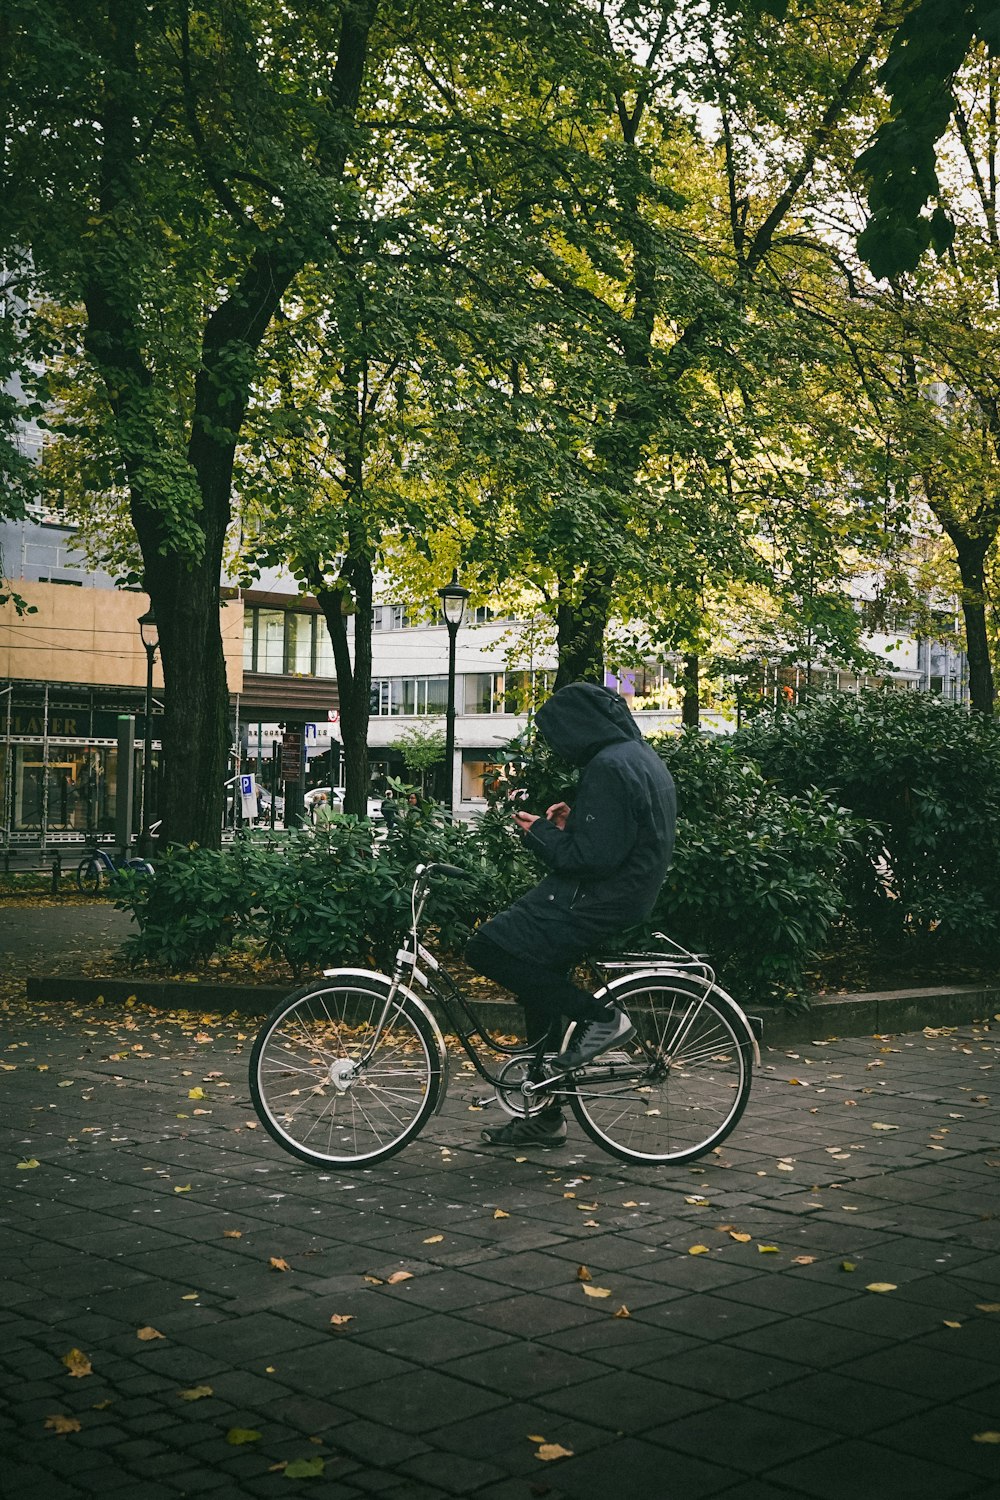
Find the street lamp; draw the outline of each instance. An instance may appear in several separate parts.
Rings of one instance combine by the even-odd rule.
[[[446,765],[447,804],[450,814],[454,809],[455,704],[456,637],[463,620],[466,602],[470,596],[470,592],[458,584],[457,570],[453,570],[452,580],[437,591],[449,637],[449,655],[445,761]]]
[[[152,604],[149,609],[138,621],[142,643],[145,650],[147,662],[144,726],[144,743],[141,790],[141,817],[140,850],[142,856],[148,858],[150,853],[149,812],[149,798],[151,778],[152,734],[151,715],[152,711],[153,668],[159,642],[157,625]]]

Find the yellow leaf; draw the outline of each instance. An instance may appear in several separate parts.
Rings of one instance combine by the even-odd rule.
[[[536,1435],[528,1435],[527,1441],[538,1444],[545,1443],[546,1439],[542,1436]]]
[[[164,1339],[164,1336],[161,1332],[150,1326],[145,1326],[137,1330],[137,1338],[146,1342],[158,1339]]]
[[[623,1304],[615,1311],[614,1316],[617,1318],[629,1318],[631,1315],[629,1310],[626,1305]]]
[[[573,1451],[558,1444],[543,1443],[536,1451],[535,1457],[543,1461],[551,1461],[567,1457],[573,1456]]]
[[[335,1326],[341,1326],[345,1325],[352,1320],[354,1315],[335,1314],[330,1317],[330,1323]]]
[[[710,1247],[702,1244],[695,1244],[689,1248],[688,1253],[692,1255],[710,1254]]]
[[[577,1279],[582,1282],[590,1282],[593,1278],[588,1268],[584,1265],[580,1265],[577,1270]]]
[[[984,1303],[982,1304],[976,1304],[977,1310],[987,1313],[993,1313],[1000,1312],[1000,1303]]]
[[[229,1444],[237,1446],[259,1441],[261,1437],[261,1432],[252,1429],[232,1428],[226,1433],[226,1440]]]
[[[758,1243],[757,1248],[759,1253],[778,1253],[780,1248],[775,1245],[770,1245]]]
[[[986,1431],[974,1434],[972,1440],[977,1443],[984,1444],[1000,1444],[1000,1432],[996,1431]]]
[[[173,1190],[176,1193],[186,1193],[191,1191],[191,1184],[180,1186],[175,1186]]]
[[[270,1267],[279,1272],[285,1272],[291,1269],[287,1262],[283,1258],[277,1257],[269,1257],[269,1263]]]
[[[399,1270],[392,1273],[388,1278],[388,1284],[393,1285],[409,1279],[413,1279],[413,1274],[405,1270]]]
[[[840,1269],[845,1272],[852,1272],[856,1270],[856,1264],[849,1261],[842,1261],[840,1267]]]
[[[78,1419],[60,1414],[56,1414],[46,1418],[44,1425],[46,1429],[51,1430],[60,1435],[81,1431],[81,1425]]]
[[[25,1170],[38,1168],[40,1164],[38,1160],[34,1158],[30,1158],[18,1163],[17,1164],[17,1170]]]
[[[873,1292],[880,1293],[885,1293],[897,1289],[896,1284],[885,1282],[875,1282],[867,1285],[866,1289]]]
[[[872,1122],[872,1129],[876,1131],[886,1132],[898,1130],[900,1127],[891,1124],[880,1122]]]
[[[242,1231],[230,1229],[222,1231],[223,1237],[238,1239],[242,1237]]]
[[[510,1216],[507,1212],[497,1208],[494,1212],[493,1216],[494,1220],[504,1219]]]
[[[375,1285],[379,1285],[383,1284],[382,1279],[366,1274],[363,1278],[365,1282]]]
[[[962,1326],[960,1322],[948,1320],[943,1320],[943,1325],[956,1330]]]
[[[593,1298],[603,1299],[608,1297],[612,1294],[610,1289],[597,1286],[586,1283],[581,1283],[584,1294]]]
[[[74,1347],[61,1360],[68,1370],[70,1375],[76,1378],[80,1378],[93,1374],[92,1367],[89,1359],[84,1352]]]
[[[188,1098],[194,1100],[200,1100],[206,1097],[204,1090],[200,1086],[192,1088],[188,1092]]]
[[[753,1238],[750,1234],[745,1232],[729,1231],[730,1237],[735,1241],[741,1243],[748,1243]]]
[[[189,1294],[183,1294],[180,1300],[197,1300],[201,1293],[194,1292]]]
[[[441,1234],[437,1234],[426,1238],[423,1241],[424,1244],[434,1244],[442,1242],[445,1237]]]
[[[213,1388],[208,1385],[199,1385],[194,1387],[182,1390],[177,1393],[180,1398],[186,1401],[196,1401],[213,1395]]]

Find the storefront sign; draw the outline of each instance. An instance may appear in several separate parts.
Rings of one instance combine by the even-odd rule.
[[[302,775],[303,741],[301,731],[285,731],[281,744],[281,779],[286,782],[298,782]]]

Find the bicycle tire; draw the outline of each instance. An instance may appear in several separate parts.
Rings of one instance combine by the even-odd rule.
[[[253,1105],[265,1129],[279,1145],[301,1160],[335,1170],[366,1166],[390,1158],[418,1134],[436,1107],[443,1081],[433,1024],[404,997],[400,997],[371,1058],[363,1060],[381,1018],[391,982],[336,975],[288,995],[268,1016],[256,1036],[250,1057],[249,1080]]]
[[[101,860],[96,855],[87,855],[80,863],[77,869],[76,878],[78,889],[83,892],[90,892],[95,893],[103,888],[105,876]]]
[[[622,1161],[657,1165],[685,1163],[705,1154],[723,1141],[739,1123],[749,1097],[752,1079],[753,1042],[735,1006],[717,988],[687,976],[645,976],[619,981],[610,988],[616,1003],[625,1006],[637,1032],[623,1047],[601,1056],[576,1076],[571,1102],[580,1125],[591,1139]],[[646,1070],[636,1076],[635,1067],[645,1063]]]

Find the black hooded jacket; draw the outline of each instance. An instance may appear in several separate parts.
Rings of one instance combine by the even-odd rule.
[[[563,830],[541,816],[526,836],[528,844],[550,868],[551,874],[483,929],[484,935],[507,950],[551,967],[570,965],[602,938],[639,922],[651,912],[672,856],[676,816],[675,783],[661,760],[644,741],[624,699],[605,688],[578,682],[561,689],[540,708],[536,721],[539,731],[558,754],[583,768],[575,803]]]

